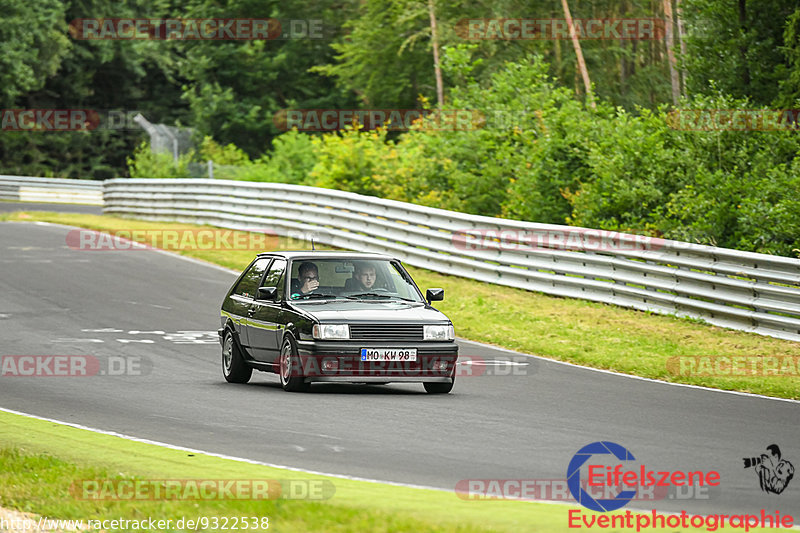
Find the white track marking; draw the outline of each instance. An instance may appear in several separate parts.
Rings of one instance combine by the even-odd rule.
[[[1,407],[0,411],[29,418],[48,422],[132,441],[195,454],[200,454],[227,460],[303,473],[353,481],[381,484],[398,487],[416,489],[429,490],[446,493],[454,494],[454,488],[450,489],[421,485],[381,480],[329,473],[281,465],[199,450],[131,436],[115,432],[97,429],[91,427],[38,416]],[[580,508],[577,502],[556,501],[548,500],[521,500],[511,500],[526,503],[535,503]],[[640,509],[629,507],[630,511],[651,512],[652,509]],[[663,515],[679,515],[673,512],[659,511]],[[792,529],[800,530],[800,525],[792,527]]]
[[[134,442],[153,445],[169,449],[203,455],[250,464],[286,470],[290,471],[350,480],[384,484],[401,487],[431,490],[443,492],[452,492],[452,489],[446,489],[428,486],[395,482],[372,479],[317,471],[265,462],[221,454],[150,440],[110,431],[44,417],[0,407],[0,411],[29,418],[57,424],[91,432],[120,438]]]
[[[735,391],[728,391],[700,386],[663,381],[637,376],[584,366],[530,354],[521,353],[491,345],[459,338],[459,342],[469,343],[522,356],[529,357],[566,366],[628,378],[670,386],[690,388],[718,393],[793,403],[800,404],[798,400],[780,398]],[[153,252],[161,253],[183,260],[238,276],[240,272],[207,262],[159,249],[152,249]],[[75,226],[34,221],[33,224],[47,226],[59,226],[75,230]],[[16,223],[31,223],[29,222],[12,222]]]
[[[627,374],[589,367],[572,363],[551,359],[541,356],[523,353],[474,341],[458,338],[458,342],[473,344],[487,348],[547,362],[595,372],[654,383],[662,385],[689,388],[718,393],[778,401],[800,404],[800,400],[788,399],[761,395],[736,391],[730,391],[701,386],[663,381]]]

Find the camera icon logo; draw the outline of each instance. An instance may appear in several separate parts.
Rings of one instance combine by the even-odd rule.
[[[760,457],[749,457],[743,458],[744,469],[753,468],[758,476],[761,490],[768,493],[777,494],[781,494],[788,486],[794,475],[794,467],[791,462],[782,458],[781,450],[777,444],[772,444],[766,447],[767,453],[761,454]]]

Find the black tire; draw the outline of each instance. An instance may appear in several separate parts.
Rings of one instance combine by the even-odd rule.
[[[450,393],[454,385],[455,378],[453,375],[452,382],[448,383],[432,382],[428,382],[422,383],[427,393],[432,394],[445,394]]]
[[[228,383],[247,383],[250,379],[252,375],[252,368],[246,364],[236,343],[233,338],[231,330],[226,330],[224,338],[222,352],[222,365],[223,375]]]
[[[303,375],[292,375],[300,373],[300,362],[297,356],[297,352],[291,339],[285,338],[280,352],[279,359],[278,372],[282,388],[286,391],[291,392],[307,392],[310,388],[310,383],[305,383]]]

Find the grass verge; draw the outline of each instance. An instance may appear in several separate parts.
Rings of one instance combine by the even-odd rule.
[[[135,521],[153,517],[158,520],[207,517],[269,517],[269,531],[291,532],[304,531],[438,532],[529,531],[555,532],[564,530],[568,506],[508,501],[466,501],[449,492],[402,487],[307,474],[156,446],[7,413],[0,411],[0,424],[4,429],[0,436],[0,505],[59,519],[100,520],[123,518]],[[76,498],[70,488],[75,481],[114,480],[258,479],[263,480],[328,480],[336,488],[332,498],[318,501],[304,499],[133,501],[89,500]]]
[[[54,519],[83,521],[90,531],[228,531],[245,529],[240,519],[248,517],[248,531],[319,532],[508,532],[532,531],[547,533],[567,531],[569,522],[589,529],[586,522],[630,514],[634,525],[639,515],[622,509],[613,513],[595,513],[576,506],[501,500],[466,501],[458,498],[455,493],[328,477],[292,471],[148,444],[0,411],[0,425],[5,429],[0,435],[0,507],[10,507]],[[238,479],[305,482],[328,481],[336,490],[328,500],[282,498],[253,500],[237,499],[86,499],[78,496],[84,481],[146,482],[165,480],[232,480]],[[165,523],[154,528],[137,523],[151,519]],[[97,523],[119,519],[137,522],[136,526],[127,524]],[[186,520],[198,521],[200,526],[186,527]],[[664,531],[660,528],[645,527],[640,531]],[[129,494],[123,491],[108,491],[104,494]],[[705,526],[681,530],[709,530]],[[764,532],[768,529],[750,528],[754,532]],[[258,527],[250,527],[253,517]]]
[[[436,306],[451,318],[460,337],[559,360],[655,379],[800,400],[800,380],[797,367],[792,376],[696,376],[678,375],[670,369],[670,358],[706,356],[748,357],[755,361],[767,356],[800,357],[800,344],[708,325],[696,320],[651,314],[585,301],[559,298],[437,273],[410,266],[410,271],[421,288],[444,287],[447,299]],[[45,221],[104,231],[134,230],[197,229],[195,225],[161,222],[148,222],[107,216],[61,213],[15,212],[0,214],[0,221]],[[252,260],[255,252],[250,250],[211,250],[183,249],[176,252],[240,271]],[[309,243],[277,238],[269,244],[274,249],[309,249]]]

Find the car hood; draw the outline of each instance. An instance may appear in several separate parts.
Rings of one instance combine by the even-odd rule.
[[[373,300],[367,301],[348,301],[333,301],[295,304],[297,308],[310,315],[321,322],[329,323],[336,322],[369,322],[392,323],[440,323],[448,320],[444,314],[434,308],[427,308],[423,305],[399,301],[382,302]]]

